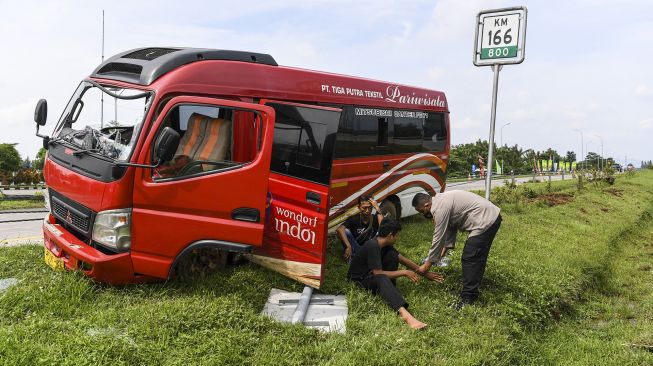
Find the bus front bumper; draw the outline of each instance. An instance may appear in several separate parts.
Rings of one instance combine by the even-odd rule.
[[[45,262],[54,269],[78,270],[97,281],[114,285],[118,285],[143,281],[143,279],[134,275],[130,253],[124,253],[109,255],[103,253],[81,241],[60,225],[56,223],[52,215],[48,214],[43,223],[45,254]]]

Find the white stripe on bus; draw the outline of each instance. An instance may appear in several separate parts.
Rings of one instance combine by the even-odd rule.
[[[436,157],[435,155],[426,153],[422,153],[411,156],[392,168],[370,183],[331,208],[329,214],[330,215],[334,214],[338,208],[343,207],[347,205],[369,190],[371,188],[388,177],[395,172],[416,160],[425,157]],[[439,183],[436,184],[439,186]]]

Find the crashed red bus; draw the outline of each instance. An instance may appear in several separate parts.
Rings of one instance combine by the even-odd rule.
[[[195,249],[212,248],[231,253],[245,253],[248,259],[309,285],[318,288],[324,279],[327,234],[348,216],[356,213],[356,197],[371,193],[380,203],[385,214],[404,218],[415,213],[409,201],[416,192],[444,190],[449,148],[449,114],[445,95],[441,92],[355,77],[279,66],[270,55],[237,51],[164,47],[130,50],[108,59],[79,85],[62,114],[51,137],[38,135],[38,127],[45,125],[48,104],[42,99],[36,108],[37,135],[42,137],[48,152],[43,175],[48,186],[47,202],[50,212],[44,221],[45,262],[55,269],[79,270],[98,281],[117,285],[173,277],[179,263]]]

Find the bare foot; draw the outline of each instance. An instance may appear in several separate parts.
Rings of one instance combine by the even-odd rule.
[[[400,316],[407,324],[410,328],[418,330],[427,327],[427,324],[420,321],[415,318],[403,307],[401,307],[398,312]]]

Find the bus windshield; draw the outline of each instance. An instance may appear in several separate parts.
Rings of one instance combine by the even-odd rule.
[[[145,116],[151,103],[153,93],[140,90],[100,85],[94,82],[85,81],[80,84],[64,111],[53,134],[54,142],[60,140],[66,141],[82,151],[100,155],[104,157],[123,162],[129,160]]]

